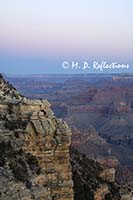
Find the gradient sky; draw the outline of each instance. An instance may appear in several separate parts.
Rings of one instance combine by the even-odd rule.
[[[66,73],[66,70],[62,69],[61,64],[63,60],[74,61],[82,61],[86,60],[90,62],[95,61],[100,61],[105,60],[110,63],[116,61],[120,63],[128,64],[130,65],[129,72],[133,72],[133,13],[133,0],[63,0],[18,0],[4,0],[0,2],[0,72],[10,74],[34,74],[57,73]]]

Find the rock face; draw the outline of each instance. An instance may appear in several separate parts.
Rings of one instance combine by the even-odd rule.
[[[119,185],[115,182],[115,170],[113,169],[106,169],[101,165],[99,163],[87,158],[87,157],[76,150],[72,148],[71,151],[71,158],[73,174],[74,188],[75,196],[75,200],[121,200],[122,198],[121,194],[120,193]]]
[[[71,141],[71,132],[66,123],[59,119],[56,119],[50,108],[50,104],[45,100],[30,100],[22,96],[10,85],[5,81],[0,74],[0,200],[69,200],[73,200],[73,184],[71,174],[71,165],[69,161],[69,148]]]
[[[108,168],[103,165],[102,165],[96,161],[92,160],[93,159],[88,159],[86,155],[81,153],[75,149],[76,148],[71,147],[70,152],[71,157],[72,171],[74,186],[74,200],[133,200],[133,193],[132,186],[127,184],[122,185],[117,182],[116,179],[116,170],[113,168]]]
[[[103,170],[99,176],[101,178],[104,180],[108,181],[109,182],[115,182],[115,174],[116,170],[113,168],[109,168],[104,170]]]

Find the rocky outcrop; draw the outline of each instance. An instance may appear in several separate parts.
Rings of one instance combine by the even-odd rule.
[[[73,184],[71,176],[71,165],[69,161],[69,148],[71,141],[71,131],[65,122],[60,119],[56,119],[50,108],[50,104],[45,100],[30,100],[22,96],[9,84],[5,81],[0,74],[0,200],[73,200]]]
[[[76,150],[72,148],[71,151],[71,158],[73,174],[74,185],[75,199],[76,200],[121,200],[120,190],[119,186],[115,181],[115,169],[108,169],[104,167],[97,162],[87,158],[87,157]]]
[[[133,195],[132,186],[130,185],[124,184],[126,185],[121,185],[117,183],[115,173],[116,175],[116,170],[113,168],[108,168],[102,165],[96,161],[87,158],[85,154],[82,154],[75,149],[71,147],[71,156],[72,170],[74,185],[74,199],[77,200],[133,200]]]
[[[109,168],[104,170],[99,174],[99,177],[103,179],[104,180],[108,181],[109,182],[115,182],[115,174],[116,170],[113,168]]]

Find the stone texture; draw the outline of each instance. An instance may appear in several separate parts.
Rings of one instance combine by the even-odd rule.
[[[91,159],[89,159],[84,155],[82,154],[72,147],[71,150],[71,156],[72,170],[74,185],[74,192],[75,194],[74,199],[77,200],[133,200],[133,197],[132,186],[127,184],[123,185],[118,184],[115,179],[115,169],[111,168],[110,169]]]
[[[21,95],[8,83],[0,75],[0,200],[49,200],[73,200],[73,184],[71,174],[71,165],[69,159],[69,147],[71,143],[71,132],[66,123],[59,119],[56,119],[50,108],[50,104],[45,100],[31,100],[26,98]]]
[[[103,179],[104,180],[111,182],[115,182],[115,176],[116,170],[113,168],[109,168],[104,170],[100,173],[99,177]]]

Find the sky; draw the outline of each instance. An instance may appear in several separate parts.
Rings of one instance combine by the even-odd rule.
[[[125,70],[119,70],[119,72],[133,72],[133,11],[132,13],[133,5],[133,0],[61,0],[27,0],[6,0],[2,1],[0,0],[0,72],[7,74],[32,74],[65,73],[81,73],[83,72],[82,68],[74,71],[70,69],[72,61],[82,63],[86,60],[91,66],[95,60],[100,63],[104,61],[110,64],[113,62],[117,62],[120,64],[127,64],[131,67]],[[64,69],[62,65],[62,61],[66,61],[70,64],[69,69]],[[93,73],[93,70],[88,71]],[[107,71],[112,73],[112,70]]]

